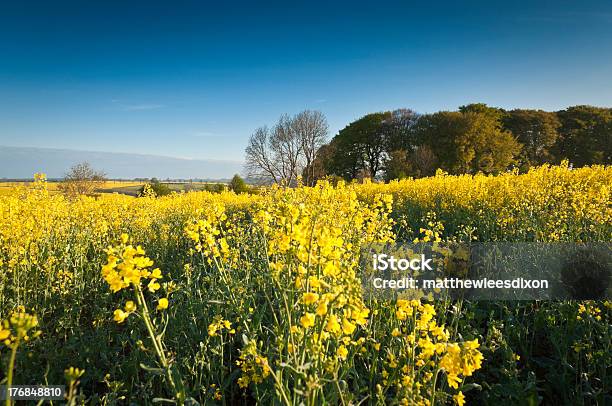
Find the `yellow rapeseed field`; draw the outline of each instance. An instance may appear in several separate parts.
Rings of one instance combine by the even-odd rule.
[[[383,301],[363,296],[358,262],[361,248],[371,243],[401,241],[610,241],[612,168],[598,166],[575,169],[565,166],[543,166],[523,175],[512,173],[496,176],[451,176],[441,173],[431,178],[378,183],[332,185],[324,182],[312,188],[270,188],[257,195],[201,192],[177,193],[161,198],[112,195],[71,199],[49,191],[44,176],[37,176],[36,182],[0,195],[0,333],[3,377],[11,384],[67,384],[70,403],[150,403],[155,398],[173,399],[177,403],[348,404],[463,404],[472,399],[486,401],[518,391],[513,399],[520,403],[538,391],[529,387],[531,350],[516,345],[504,328],[513,326],[529,335],[526,307],[479,312],[472,304],[410,300]],[[593,396],[604,396],[608,378],[598,365],[609,361],[610,305],[606,303],[565,304],[546,310],[550,324],[568,330],[563,318],[570,314],[577,332],[565,345],[575,375],[591,377]],[[590,336],[590,351],[574,345],[586,343]]]
[[[0,196],[5,195],[10,195],[15,193],[15,189],[31,187],[33,182],[17,181],[8,181],[6,182],[0,182]],[[105,180],[99,187],[104,191],[117,188],[123,188],[139,186],[143,185],[143,182],[114,180]],[[47,189],[50,194],[56,194],[60,193],[59,186],[61,182],[49,182],[47,185]]]

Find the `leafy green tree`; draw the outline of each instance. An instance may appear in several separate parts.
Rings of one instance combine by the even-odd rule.
[[[583,105],[570,107],[557,113],[561,123],[558,140],[555,146],[555,153],[558,159],[568,159],[574,166],[581,166],[593,164],[612,164],[612,108],[603,108]]]
[[[237,174],[235,174],[228,185],[231,190],[238,194],[248,192],[248,187],[245,181]]]
[[[471,103],[473,104],[464,105],[459,107],[458,111],[462,113],[476,113],[483,114],[489,117],[494,120],[500,120],[504,117],[506,113],[504,109],[499,108],[495,107],[491,107],[484,103]]]
[[[406,153],[412,151],[411,132],[418,118],[418,114],[408,109],[399,109],[394,111],[381,112],[369,114],[351,123],[339,132],[330,143],[320,148],[312,169],[319,172],[318,178],[329,175],[341,176],[346,179],[362,179],[368,177],[378,177],[382,174],[386,178],[395,175],[385,173],[387,169],[395,165],[401,154],[398,152],[391,156],[392,152],[405,150]],[[388,163],[391,158],[394,162]]]
[[[421,145],[427,145],[435,156],[441,168],[451,173],[497,173],[506,169],[515,162],[515,157],[520,151],[520,145],[510,132],[501,128],[500,116],[489,111],[475,111],[465,108],[463,112],[440,112],[429,115],[422,116],[417,125],[415,140]]]
[[[522,168],[526,169],[529,167],[555,161],[553,148],[559,136],[558,130],[561,125],[556,113],[539,110],[531,110],[515,109],[507,113],[503,118],[503,124],[504,128],[510,131],[522,145],[522,149],[518,159]]]
[[[422,145],[414,148],[412,152],[404,150],[397,150],[389,152],[389,157],[385,164],[384,180],[389,181],[395,179],[401,179],[409,177],[422,177],[434,175],[437,168],[437,158],[430,147],[426,145]]]
[[[366,176],[377,177],[384,167],[392,142],[401,148],[401,139],[406,126],[410,125],[410,116],[398,110],[394,112],[382,112],[369,114],[351,123],[335,136],[332,143],[334,154],[327,169],[331,173],[342,176],[347,179],[353,179]]]
[[[404,150],[407,152],[413,152],[416,146],[414,142],[414,129],[420,115],[410,109],[398,109],[390,112],[390,118],[385,123],[387,135],[386,148],[389,153],[399,150]]]
[[[386,125],[391,119],[391,112],[369,114],[351,123],[346,127],[340,131],[336,138],[338,142],[338,147],[336,157],[341,159],[344,156],[350,170],[350,173],[338,173],[342,176],[349,175],[348,178],[355,178],[360,174],[367,173],[372,177],[376,177],[382,167],[384,162],[389,131]]]
[[[458,149],[455,142],[465,131],[465,126],[462,118],[462,114],[458,112],[443,111],[431,114],[422,115],[417,123],[415,131],[415,143],[418,145],[425,145],[436,155],[439,167],[451,172],[451,170],[459,160],[458,153]]]
[[[361,148],[353,143],[349,137],[343,136],[341,139],[338,134],[328,145],[322,148],[327,148],[327,154],[318,154],[321,156],[317,159],[323,166],[325,175],[336,175],[348,180],[356,178],[358,173],[363,166],[362,153]]]
[[[389,181],[395,179],[402,179],[408,177],[414,170],[411,162],[409,158],[406,150],[397,150],[389,152],[389,159],[386,161],[384,171],[384,177],[385,181]]]
[[[317,151],[314,159],[311,164],[304,169],[303,178],[307,180],[309,176],[311,180],[311,185],[313,185],[319,180],[327,178],[332,174],[333,162],[335,155],[335,147],[336,143],[333,141],[329,143],[322,145]]]
[[[220,193],[226,190],[226,185],[222,183],[208,183],[204,185],[202,190],[204,190],[213,193]]]

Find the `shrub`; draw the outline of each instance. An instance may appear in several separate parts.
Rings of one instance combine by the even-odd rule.
[[[249,191],[249,189],[245,181],[237,174],[235,174],[228,185],[230,189],[231,190],[238,194],[240,193],[244,193]]]
[[[161,183],[154,178],[153,178],[151,182],[144,185],[140,188],[138,195],[139,197],[148,196],[152,196],[156,197],[168,195],[172,193],[172,190],[166,185]]]

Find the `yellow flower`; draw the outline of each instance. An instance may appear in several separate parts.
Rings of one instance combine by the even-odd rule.
[[[349,335],[353,333],[356,327],[356,326],[347,319],[345,317],[342,322],[342,330],[344,334]]]
[[[459,406],[463,406],[465,403],[465,398],[464,394],[461,391],[457,393],[459,394],[454,395],[453,398],[457,405]]]
[[[131,312],[135,311],[137,306],[136,305],[133,301],[127,301],[125,307],[125,311],[127,312]]]
[[[318,294],[310,292],[308,292],[303,294],[302,300],[305,305],[309,305],[314,303],[318,300],[319,296]]]
[[[114,312],[114,321],[116,321],[118,323],[123,323],[125,320],[129,315],[129,313],[127,313],[120,309],[116,309]]]
[[[149,291],[153,293],[159,289],[160,289],[160,284],[155,281],[157,280],[153,279],[148,283],[147,287]]]
[[[456,389],[458,388],[458,384],[462,382],[462,381],[457,375],[453,374],[448,374],[447,377],[447,381],[450,387]]]
[[[217,332],[219,328],[219,326],[215,323],[211,323],[208,327],[208,335],[213,337],[218,335]]]
[[[212,337],[218,336],[217,335],[217,330],[219,330],[219,325],[216,323],[212,323],[208,325],[208,335]]]
[[[160,300],[159,298],[158,304],[156,308],[158,310],[163,310],[168,308],[168,299],[166,298],[161,298]]]
[[[338,320],[337,316],[332,314],[333,315],[330,315],[326,324],[325,329],[326,331],[331,333],[336,334],[340,333],[341,329],[341,326]]]
[[[74,381],[81,377],[85,372],[85,370],[73,367],[70,367],[64,371],[65,377],[68,381]]]
[[[325,301],[321,301],[318,305],[316,309],[316,314],[321,317],[328,313],[328,309],[327,302]]]
[[[150,276],[150,278],[157,279],[162,278],[161,270],[159,268],[155,268],[151,273]]]
[[[321,281],[317,278],[314,276],[310,276],[308,279],[309,284],[311,288],[315,289],[315,290],[320,288],[321,286]]]
[[[242,376],[237,380],[239,387],[244,389],[244,388],[248,387],[249,383],[249,379],[248,376]]]
[[[340,359],[345,360],[348,354],[348,352],[347,348],[343,345],[342,345],[338,348],[337,353],[337,355]]]
[[[283,264],[280,262],[270,262],[270,267],[273,271],[280,272],[283,268]]]
[[[235,329],[231,329],[231,321],[225,320],[220,316],[215,316],[215,321],[208,326],[208,334],[211,336],[218,336],[217,332],[224,329],[228,330],[229,334],[235,334]]]
[[[109,247],[106,251],[107,255],[107,263],[101,267],[101,274],[110,286],[112,291],[115,292],[127,287],[131,284],[135,286],[140,286],[141,278],[151,274],[148,268],[153,265],[153,261],[149,258],[145,256],[145,252],[143,248],[139,246],[135,248],[131,245],[125,245],[129,241],[129,237],[125,233],[121,237],[121,245],[113,247]]]
[[[305,313],[300,319],[300,324],[301,322],[302,327],[307,328],[314,326],[315,319],[315,315],[311,313]]]

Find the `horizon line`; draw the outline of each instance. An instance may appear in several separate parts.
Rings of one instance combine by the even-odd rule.
[[[50,147],[22,146],[8,145],[0,144],[0,148],[29,149],[64,151],[75,152],[98,153],[121,155],[135,155],[145,157],[168,158],[183,161],[196,161],[213,162],[239,164],[244,165],[244,161],[227,159],[203,158],[190,158],[156,154],[132,152],[118,152],[94,150],[87,150],[66,148]]]

